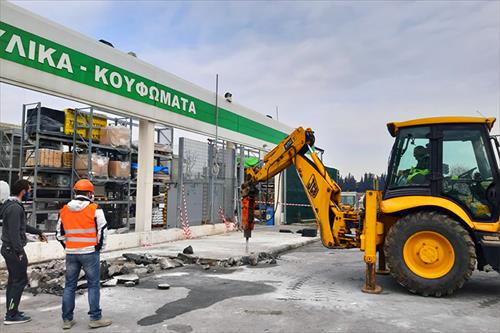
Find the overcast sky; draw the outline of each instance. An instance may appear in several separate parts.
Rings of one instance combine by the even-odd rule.
[[[325,164],[338,168],[344,174],[350,172],[358,176],[365,171],[380,173],[385,171],[392,140],[386,130],[386,122],[422,117],[445,115],[500,116],[500,1],[444,2],[431,1],[409,2],[340,1],[332,2],[214,2],[52,1],[15,1],[16,4],[96,39],[106,39],[123,51],[133,51],[142,59],[207,89],[214,90],[216,72],[220,75],[221,91],[232,91],[233,100],[261,113],[275,115],[275,107],[279,107],[279,120],[291,126],[308,126],[316,131],[317,145],[326,150]],[[34,101],[45,97],[1,84],[0,89],[1,121],[20,122],[19,115],[8,110],[18,110],[23,102]],[[48,106],[59,107],[58,100],[47,98]]]

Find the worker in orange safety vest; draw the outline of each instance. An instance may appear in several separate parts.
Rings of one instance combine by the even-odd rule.
[[[74,184],[75,197],[61,209],[56,232],[57,238],[66,250],[65,286],[63,295],[62,306],[63,329],[70,329],[75,323],[74,317],[75,295],[80,272],[83,267],[88,285],[90,316],[89,328],[103,327],[111,325],[111,320],[102,318],[102,312],[100,308],[100,252],[105,244],[107,228],[107,223],[103,212],[94,201],[94,185],[88,179],[81,179]]]

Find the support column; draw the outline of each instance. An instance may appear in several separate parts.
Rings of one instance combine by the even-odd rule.
[[[234,217],[235,203],[235,191],[237,190],[236,185],[235,162],[235,143],[227,141],[226,144],[226,150],[224,154],[224,191],[223,202],[222,207],[224,208],[224,212],[225,216],[231,219]]]
[[[136,232],[147,232],[151,231],[152,221],[152,205],[153,183],[154,149],[154,133],[155,123],[145,120],[140,120],[139,125],[138,167],[136,206],[136,223],[135,228]]]

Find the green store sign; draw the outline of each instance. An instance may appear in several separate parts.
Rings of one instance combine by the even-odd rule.
[[[216,125],[215,106],[211,104],[136,74],[95,58],[0,21],[0,58],[80,83],[125,97],[210,124]],[[219,107],[219,126],[226,129],[265,141],[278,144],[287,134]]]

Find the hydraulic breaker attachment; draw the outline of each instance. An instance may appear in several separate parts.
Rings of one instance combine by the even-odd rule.
[[[252,196],[245,196],[242,200],[242,226],[245,239],[246,240],[245,245],[245,252],[248,253],[249,251],[248,246],[249,248],[249,239],[254,228],[254,220],[255,198]]]
[[[244,236],[247,240],[251,237],[251,233],[254,228],[254,214],[255,200],[253,197],[247,196],[242,199],[242,227],[244,232]]]

